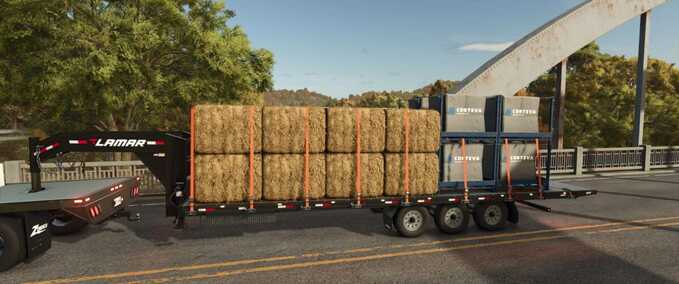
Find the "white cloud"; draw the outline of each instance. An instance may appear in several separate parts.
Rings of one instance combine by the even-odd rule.
[[[471,51],[492,52],[497,52],[502,51],[512,45],[515,42],[503,42],[501,43],[473,43],[461,46],[461,47],[457,48],[462,51]]]

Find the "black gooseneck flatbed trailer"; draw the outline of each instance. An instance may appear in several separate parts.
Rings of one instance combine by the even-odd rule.
[[[7,270],[17,263],[38,255],[50,248],[50,233],[72,233],[89,223],[99,223],[116,216],[125,216],[125,208],[139,193],[139,177],[98,180],[42,183],[40,176],[40,162],[72,152],[133,152],[160,181],[165,189],[165,216],[174,217],[176,227],[183,228],[185,218],[193,216],[242,215],[305,210],[305,211],[366,208],[383,214],[385,228],[406,237],[415,237],[422,234],[430,215],[434,217],[435,224],[443,233],[464,233],[472,216],[477,226],[490,231],[502,229],[509,222],[518,223],[519,217],[516,202],[523,203],[549,212],[549,208],[532,203],[531,200],[556,199],[572,199],[596,194],[596,191],[551,181],[549,167],[536,181],[501,184],[497,170],[500,162],[499,156],[495,158],[495,179],[478,183],[440,182],[438,192],[432,195],[412,196],[396,196],[358,199],[335,199],[243,202],[235,203],[193,203],[194,186],[192,182],[194,115],[191,111],[191,132],[79,132],[60,134],[43,139],[29,138],[31,183],[10,185],[0,188],[0,271]],[[457,143],[467,139],[490,141],[499,147],[509,139],[547,144],[547,165],[551,165],[551,133],[454,133],[442,132],[441,143]]]

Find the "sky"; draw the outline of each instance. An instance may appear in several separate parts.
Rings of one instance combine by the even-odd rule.
[[[446,0],[369,0],[227,0],[225,5],[236,13],[229,25],[239,25],[247,34],[254,48],[266,48],[273,52],[276,61],[273,72],[275,89],[299,89],[306,88],[337,98],[372,90],[414,90],[439,79],[461,80],[503,49],[543,24],[582,2],[582,0]],[[650,56],[679,64],[679,0],[671,0],[656,9],[651,13]],[[639,19],[635,18],[597,40],[603,51],[617,55],[636,56],[638,49]]]

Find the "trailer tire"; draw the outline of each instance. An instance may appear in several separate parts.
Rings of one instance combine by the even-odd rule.
[[[84,229],[88,224],[87,222],[67,213],[63,213],[53,216],[49,223],[49,229],[51,234],[59,236],[68,235],[76,233]]]
[[[474,209],[474,220],[478,227],[488,231],[496,231],[505,228],[508,216],[508,210],[506,204],[503,202],[482,202],[477,205]]]
[[[416,206],[412,207],[404,207],[399,210],[396,215],[394,221],[396,229],[401,236],[411,238],[417,237],[423,234],[425,230],[429,215],[426,209],[420,206]]]
[[[462,233],[467,230],[469,222],[470,217],[468,211],[465,206],[457,205],[441,205],[437,206],[434,214],[435,223],[439,230],[444,233],[449,234],[455,234]]]
[[[17,264],[25,259],[26,253],[26,248],[24,244],[24,232],[20,220],[14,218],[4,217],[0,217],[0,272],[5,271],[13,267]]]

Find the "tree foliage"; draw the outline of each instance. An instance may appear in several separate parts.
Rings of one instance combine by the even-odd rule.
[[[631,140],[633,128],[636,81],[636,59],[609,55],[601,52],[596,44],[592,43],[571,56],[568,61],[565,124],[565,144],[572,146],[578,145],[588,147],[608,147],[628,145]],[[679,69],[663,61],[651,59],[647,73],[645,134],[644,139],[645,143],[653,145],[679,145]],[[529,86],[529,92],[541,96],[555,96],[555,75],[551,73],[541,77]]]
[[[277,90],[266,92],[262,94],[265,105],[278,106],[311,106],[324,107],[334,105],[336,100],[328,96],[323,95],[317,92],[311,91],[305,88],[306,89],[292,90]]]
[[[22,122],[28,127],[39,127],[51,132],[91,128],[103,130],[186,129],[186,117],[190,105],[202,102],[227,103],[261,103],[261,97],[254,94],[272,89],[273,56],[268,50],[252,49],[246,35],[238,26],[230,27],[228,22],[235,14],[218,1],[204,0],[74,1],[48,1],[9,0],[0,2],[0,98],[6,121]]]

